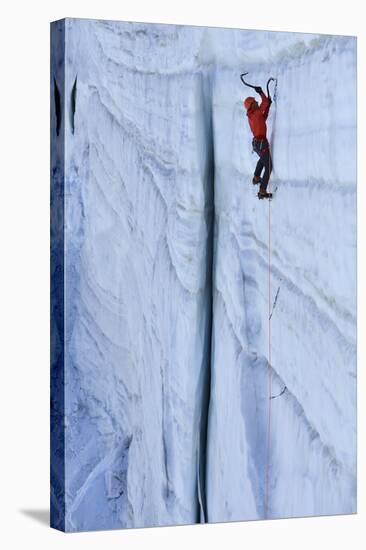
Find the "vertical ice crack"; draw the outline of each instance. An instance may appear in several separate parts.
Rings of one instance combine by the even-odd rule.
[[[214,196],[214,142],[212,112],[212,95],[213,65],[205,67],[202,73],[202,104],[203,106],[207,153],[207,158],[204,177],[205,178],[206,200],[208,216],[207,220],[208,229],[206,263],[208,292],[209,296],[207,307],[208,307],[207,323],[205,343],[205,350],[206,366],[203,377],[202,407],[199,437],[198,454],[197,489],[199,505],[199,516],[198,521],[204,524],[207,520],[206,477],[208,438],[208,425],[211,381],[211,352],[213,313],[213,272],[214,250],[214,225],[215,221]]]

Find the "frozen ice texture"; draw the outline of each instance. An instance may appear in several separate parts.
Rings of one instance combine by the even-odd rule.
[[[67,19],[52,24],[51,122],[52,144],[51,230],[52,290],[52,525],[68,531],[346,513],[356,511],[356,40],[352,37]],[[238,76],[247,69],[251,81],[264,86],[269,76],[278,78],[277,95],[268,120],[274,167],[271,186],[279,188],[272,204],[257,200],[250,178],[256,161],[242,101],[254,91],[244,88]]]

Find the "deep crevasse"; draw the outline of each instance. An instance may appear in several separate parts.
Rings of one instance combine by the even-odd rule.
[[[65,172],[65,302],[66,530],[193,523],[203,519],[202,508],[208,521],[354,512],[355,508],[355,312],[356,308],[355,40],[351,38],[67,19],[66,24],[66,107],[62,123],[66,137]],[[278,183],[278,194],[270,206],[271,260],[269,298],[269,205],[255,198],[250,178],[255,165],[242,100],[248,93],[238,78],[242,70],[249,70],[251,80],[264,86],[269,75],[279,78],[277,101],[272,107],[269,122],[274,164],[273,185]],[[69,94],[77,74],[75,133],[71,135]],[[268,364],[268,318],[277,291],[278,297],[271,321],[271,368]],[[273,393],[288,389],[278,400],[268,400],[269,372]],[[267,448],[269,402],[271,407],[270,453]],[[211,394],[208,423],[206,419],[210,376]],[[213,274],[211,267],[212,242],[215,249]],[[211,219],[215,209],[215,240]],[[204,452],[207,425],[207,457]]]

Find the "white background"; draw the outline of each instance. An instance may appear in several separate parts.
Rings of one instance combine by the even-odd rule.
[[[365,471],[365,375],[363,371],[365,354],[364,334],[365,316],[361,304],[365,304],[365,224],[364,220],[365,188],[365,51],[366,30],[362,22],[362,3],[354,0],[343,2],[312,0],[279,0],[257,2],[225,0],[218,4],[187,0],[174,4],[173,0],[135,0],[128,2],[104,0],[48,2],[42,1],[18,2],[2,2],[0,37],[1,82],[0,89],[1,174],[0,187],[0,278],[1,352],[0,437],[0,544],[5,549],[96,548],[185,548],[208,545],[214,548],[297,549],[314,548],[363,548],[362,540],[366,535]],[[359,485],[358,515],[307,519],[300,519],[87,533],[65,535],[48,528],[49,476],[49,22],[66,16],[128,20],[336,34],[358,35],[358,139],[359,161],[358,184],[359,225],[358,232],[358,341]],[[314,101],[317,101],[317,89],[314,81]]]

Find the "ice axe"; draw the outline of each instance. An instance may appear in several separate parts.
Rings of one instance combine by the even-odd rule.
[[[250,73],[246,72],[241,74],[240,78],[243,84],[254,89],[257,87],[257,86],[250,84],[249,83],[245,81],[243,77],[247,75],[248,74]]]
[[[254,89],[258,88],[259,87],[251,84],[250,84],[244,80],[244,76],[245,76],[250,73],[246,72],[240,75],[240,78],[243,84]],[[277,82],[277,79],[270,77],[267,82],[266,89],[267,87],[267,96],[269,99],[271,103],[272,101],[269,89],[269,85],[271,81]]]
[[[267,87],[267,96],[269,99],[271,103],[272,101],[272,100],[269,89],[269,85],[272,80],[275,83],[274,94],[273,100],[276,101],[276,93],[277,83],[277,79],[273,77],[270,77],[267,82],[266,89]]]

